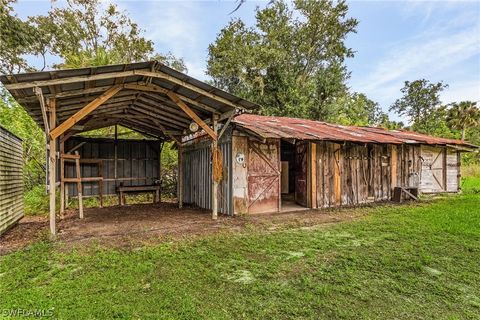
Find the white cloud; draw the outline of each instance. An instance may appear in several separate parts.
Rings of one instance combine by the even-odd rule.
[[[201,3],[194,1],[143,1],[137,6],[132,2],[122,2],[116,1],[117,5],[131,14],[136,22],[145,30],[145,36],[153,41],[157,52],[165,54],[171,51],[177,58],[184,58],[189,74],[194,77],[202,79],[206,77],[204,73],[205,66],[206,52],[205,44],[202,41],[202,28],[206,27],[202,25],[201,12]]]
[[[480,20],[477,16],[479,12],[466,12],[452,16],[447,20],[438,17],[429,23],[429,29],[411,37],[405,41],[392,42],[377,63],[372,63],[371,72],[361,79],[353,77],[351,84],[354,90],[364,92],[375,100],[380,101],[385,109],[400,95],[399,89],[403,86],[403,81],[424,78],[434,81],[444,80],[451,86],[442,95],[443,102],[448,102],[468,99],[473,100],[480,100]],[[430,5],[425,12],[426,19],[432,19],[435,13]],[[472,66],[471,60],[476,58],[476,68],[470,69],[465,66]]]
[[[462,81],[456,82],[450,85],[449,88],[444,91],[441,96],[442,102],[447,104],[447,103],[470,100],[471,101],[480,101],[480,81],[478,78],[477,80],[467,81]]]
[[[359,85],[368,91],[377,90],[397,80],[406,80],[412,75],[431,74],[456,64],[479,54],[480,54],[479,27],[480,26],[476,25],[460,32],[445,35],[435,38],[431,38],[428,34],[412,42],[397,44],[386,54],[384,59],[377,64],[373,72]]]

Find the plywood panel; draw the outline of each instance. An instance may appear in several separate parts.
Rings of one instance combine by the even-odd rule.
[[[421,192],[428,193],[442,192],[446,191],[444,176],[445,172],[444,155],[445,149],[442,147],[438,147],[428,146],[422,145],[421,150],[422,166],[420,180],[420,188]]]

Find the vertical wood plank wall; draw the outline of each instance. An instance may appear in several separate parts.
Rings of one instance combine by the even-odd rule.
[[[358,144],[348,143],[319,142],[316,147],[316,161],[317,207],[331,207],[343,205],[348,206],[370,202],[390,200],[394,186],[418,186],[418,178],[421,168],[419,146],[391,146],[383,144]]]
[[[22,141],[4,128],[0,127],[0,235],[21,218],[23,217],[23,177],[22,168],[23,162],[22,157],[23,153],[22,146]]]
[[[116,195],[116,186],[122,183],[126,186],[151,185],[159,178],[159,144],[157,140],[135,140],[121,139],[117,141],[116,147],[113,139],[106,139],[78,138],[74,137],[69,139],[65,144],[66,152],[82,142],[87,142],[78,149],[81,159],[99,159],[103,160],[102,174],[104,179],[103,188],[103,195]],[[81,164],[81,173],[82,177],[92,177],[98,175],[98,165]],[[89,183],[83,183],[83,196],[93,196],[98,195],[99,191],[97,182]],[[76,177],[74,162],[67,162],[65,171],[66,177]],[[76,186],[73,183],[66,186],[69,196],[77,196]],[[115,172],[115,160],[117,163],[117,172]],[[115,158],[115,148],[117,148],[117,158]],[[117,181],[115,181],[115,175],[117,175]]]

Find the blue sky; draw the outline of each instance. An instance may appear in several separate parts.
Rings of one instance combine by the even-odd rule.
[[[450,86],[441,96],[444,103],[463,100],[480,100],[480,1],[461,2],[453,1],[349,1],[350,15],[359,20],[358,32],[347,39],[347,44],[356,51],[355,58],[348,60],[347,64],[351,74],[349,85],[353,91],[366,93],[369,98],[378,102],[386,112],[390,104],[400,96],[400,90],[404,81],[424,78],[434,81],[442,80]],[[256,6],[265,7],[268,1],[248,1],[233,15],[227,14],[236,6],[233,1],[216,1],[114,1],[122,9],[126,10],[130,15],[145,31],[145,36],[155,42],[156,51],[164,53],[170,51],[177,56],[184,58],[191,76],[206,80],[205,69],[208,45],[214,41],[219,31],[232,17],[239,17],[249,25],[253,25]],[[15,7],[17,13],[22,17],[44,13],[50,8],[50,1],[34,1],[20,0]]]

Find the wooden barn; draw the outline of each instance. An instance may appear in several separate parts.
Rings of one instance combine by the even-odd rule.
[[[372,202],[415,197],[420,193],[458,192],[460,188],[460,152],[473,151],[475,147],[458,140],[437,138],[412,132],[396,130],[390,131],[381,128],[344,126],[303,119],[261,116],[243,113],[234,118],[219,141],[222,151],[224,171],[218,200],[223,213],[232,214],[289,211],[302,208],[319,208],[356,205]],[[209,176],[209,142],[200,136],[185,140],[182,149],[183,170],[191,174],[183,174],[183,201],[209,209],[209,190],[203,188],[205,179]]]
[[[159,157],[161,150],[159,146],[166,141],[175,141],[181,149],[181,138],[200,128],[208,136],[213,150],[218,150],[218,141],[221,134],[218,130],[222,123],[230,122],[236,114],[255,109],[256,105],[170,68],[156,61],[77,69],[36,72],[2,76],[0,80],[5,87],[45,131],[48,143],[48,182],[50,198],[50,230],[53,235],[57,232],[56,190],[60,188],[60,217],[65,209],[67,194],[79,197],[79,216],[83,219],[82,193],[89,195],[118,194],[121,203],[125,192],[153,192],[158,202],[161,189]],[[83,132],[119,125],[143,134],[148,141],[126,141],[102,139],[83,141],[77,135]],[[212,217],[216,218],[218,209],[216,202],[218,189],[220,169],[210,171],[211,177],[205,180],[212,195],[211,203]],[[216,163],[215,156],[211,162]]]
[[[455,140],[435,138],[411,132],[386,130],[377,128],[348,127],[307,120],[253,115],[256,105],[170,68],[155,61],[77,69],[50,71],[0,76],[3,85],[45,131],[48,143],[48,179],[50,203],[50,232],[55,235],[57,214],[63,215],[67,196],[77,196],[79,200],[79,217],[83,218],[82,195],[100,196],[107,194],[117,194],[122,205],[125,192],[152,192],[158,202],[161,190],[161,144],[166,141],[175,141],[178,148],[178,204],[180,208],[186,203],[211,210],[213,219],[221,212],[229,215],[351,205],[411,197],[416,198],[417,193],[455,192],[459,190],[460,168],[459,152],[474,150],[475,146]],[[87,139],[77,136],[82,132],[119,125],[124,126],[142,134],[150,139],[125,141],[118,139]],[[60,212],[56,212],[56,189],[60,192]]]

